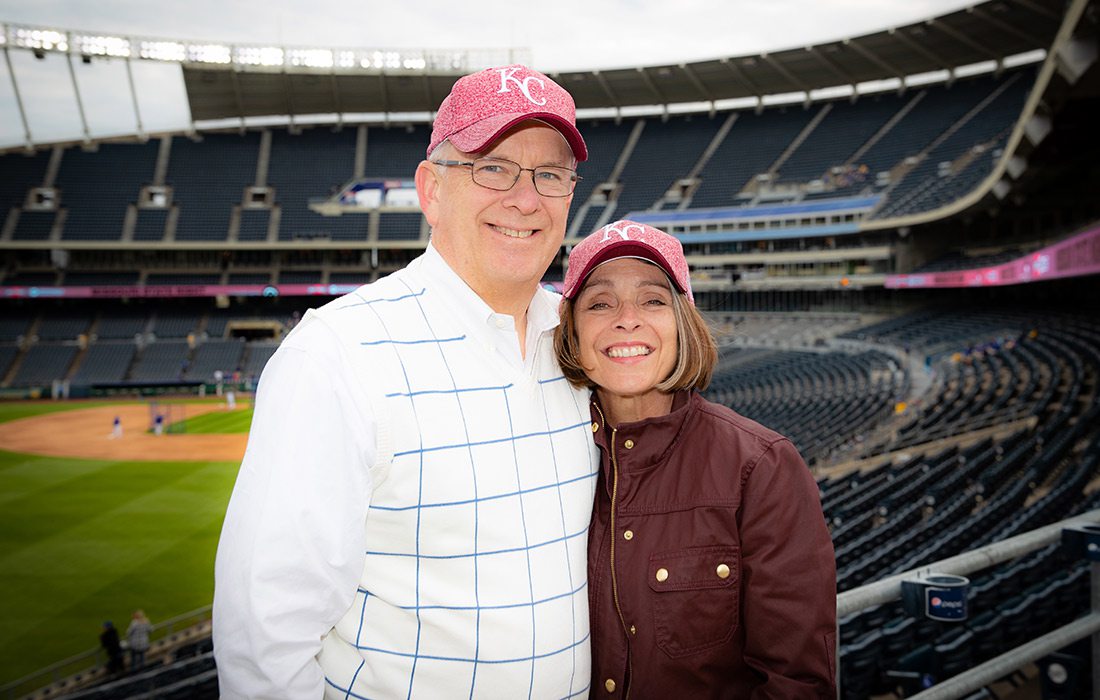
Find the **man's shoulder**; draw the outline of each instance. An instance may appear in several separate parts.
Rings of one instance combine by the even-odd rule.
[[[407,267],[331,300],[322,306],[309,310],[283,342],[284,346],[307,349],[335,344],[362,344],[386,334],[384,327],[409,316],[405,303],[416,303],[422,299],[425,291],[422,281]]]
[[[374,306],[417,296],[423,292],[422,285],[418,285],[415,279],[404,268],[375,281],[364,284],[348,293],[333,299],[312,311],[312,315],[321,317],[330,322],[340,322],[344,318],[354,318],[370,310]]]

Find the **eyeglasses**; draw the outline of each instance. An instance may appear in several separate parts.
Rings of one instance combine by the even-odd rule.
[[[531,172],[536,191],[541,195],[549,197],[565,197],[572,193],[577,181],[581,179],[573,169],[553,166],[539,166],[535,168],[523,168],[517,163],[504,159],[485,157],[472,161],[436,160],[431,162],[438,165],[450,167],[469,167],[473,182],[485,188],[501,191],[511,190],[524,170]]]

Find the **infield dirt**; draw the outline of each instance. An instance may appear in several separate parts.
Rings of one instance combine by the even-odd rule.
[[[84,408],[19,419],[0,424],[0,449],[14,452],[53,456],[111,460],[167,461],[220,461],[239,462],[243,457],[248,434],[165,434],[158,436],[146,432],[149,424],[149,408],[145,402]],[[190,417],[226,409],[216,404],[186,404],[186,415]],[[114,416],[120,417],[123,430],[122,438],[111,437]]]

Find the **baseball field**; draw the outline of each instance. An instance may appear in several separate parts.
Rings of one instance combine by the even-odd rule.
[[[213,591],[213,563],[221,524],[245,444],[252,411],[244,404],[232,412],[216,401],[190,402],[180,411],[186,432],[155,435],[148,431],[149,405],[138,401],[125,403],[80,402],[0,403],[0,597],[4,612],[0,617],[0,685],[97,645],[103,621],[111,619],[123,635],[133,610],[142,607],[154,623],[211,604]],[[122,436],[113,436],[114,416],[121,418]]]

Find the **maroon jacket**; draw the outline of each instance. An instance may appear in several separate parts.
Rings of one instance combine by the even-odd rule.
[[[606,423],[596,400],[592,406],[594,438],[603,455],[589,540],[589,591],[593,655],[592,698],[749,698],[790,699],[835,697],[835,558],[813,477],[790,440],[690,391],[676,394],[670,415],[614,427]]]

